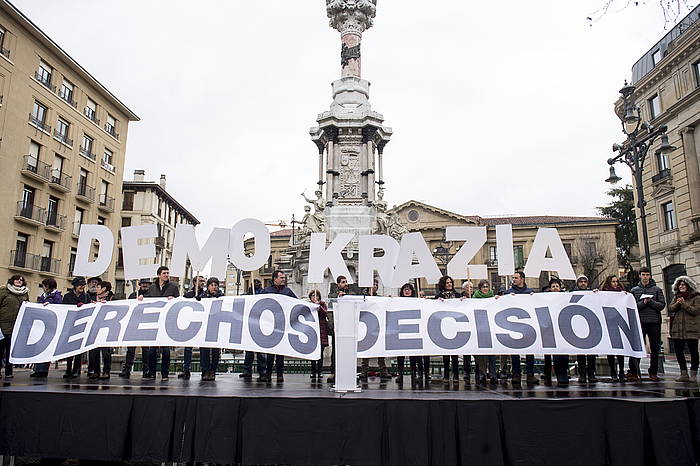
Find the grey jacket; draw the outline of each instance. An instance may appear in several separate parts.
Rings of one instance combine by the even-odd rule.
[[[641,282],[630,291],[634,295],[637,305],[641,324],[661,324],[661,311],[666,307],[666,301],[662,290],[657,286],[655,281],[652,278],[645,287]],[[653,295],[648,304],[645,304],[641,297],[641,295]]]

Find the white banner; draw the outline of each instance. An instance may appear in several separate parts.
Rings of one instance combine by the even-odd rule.
[[[435,300],[415,298],[347,297],[341,299],[359,303],[358,356],[362,358],[383,356],[434,355],[573,354],[645,356],[640,323],[634,298],[631,294],[616,292],[576,292],[572,293],[540,293],[529,295],[506,295],[499,298]]]
[[[99,347],[164,346],[225,348],[286,355],[306,359],[316,360],[320,358],[320,338],[317,305],[282,295],[265,294],[253,296],[195,300],[182,298],[164,299],[125,300],[90,304],[79,307],[68,305],[47,305],[24,303],[16,320],[12,337],[10,362],[17,364],[54,361]]]

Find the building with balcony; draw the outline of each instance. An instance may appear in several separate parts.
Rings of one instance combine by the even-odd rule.
[[[25,276],[35,294],[39,283],[48,276],[55,277],[61,289],[70,285],[80,225],[86,223],[107,225],[116,235],[121,221],[113,208],[121,203],[120,183],[122,179],[129,122],[140,120],[127,106],[14,6],[5,0],[0,0],[0,163],[5,173],[0,193],[4,201],[0,206],[0,219],[4,219],[0,238],[0,266],[2,283],[12,274],[19,273]],[[113,268],[102,277],[114,282]]]
[[[646,219],[649,235],[649,247],[653,276],[669,301],[672,296],[672,282],[680,275],[688,275],[700,281],[700,149],[700,47],[700,6],[697,7],[646,52],[632,67],[632,83],[635,87],[634,98],[641,111],[641,119],[656,127],[666,124],[669,143],[676,148],[669,154],[657,152],[660,141],[651,147],[644,162],[642,183],[646,205]],[[619,116],[622,112],[622,100],[615,102],[615,110]],[[642,229],[639,223],[639,243],[643,249]]]
[[[156,254],[155,263],[166,266],[170,266],[172,258],[172,249],[176,225],[181,224],[197,225],[201,223],[181,204],[170,194],[166,190],[166,175],[160,175],[159,181],[145,181],[145,170],[135,170],[133,180],[123,181],[122,186],[122,200],[120,214],[122,227],[134,226],[146,224],[155,224],[158,232],[155,241]],[[120,296],[128,295],[136,289],[137,281],[127,282],[124,278],[122,250],[118,241],[118,257],[115,269],[116,279],[115,295]],[[173,277],[173,281],[178,281],[181,286],[181,291],[189,286],[193,272],[188,263],[184,277]],[[98,208],[107,208],[107,204]],[[98,204],[102,202],[100,197]]]

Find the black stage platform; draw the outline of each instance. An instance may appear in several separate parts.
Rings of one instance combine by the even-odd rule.
[[[201,382],[197,373],[191,380],[143,380],[137,375],[128,380],[88,381],[86,377],[67,383],[55,372],[47,380],[35,381],[24,370],[16,370],[14,380],[4,381],[0,393],[0,454],[119,461],[196,461],[254,464],[460,465],[693,465],[700,451],[700,394],[697,386],[672,382],[580,385],[573,383],[567,388],[540,386],[515,388],[510,384],[484,388],[464,383],[444,385],[440,379],[426,387],[412,388],[407,375],[402,389],[393,381],[383,384],[371,378],[362,393],[334,394],[325,383],[312,383],[308,375],[287,375],[283,383],[244,382],[237,374],[220,374],[215,382]]]

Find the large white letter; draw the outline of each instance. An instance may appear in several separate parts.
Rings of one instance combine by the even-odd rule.
[[[556,272],[560,279],[575,280],[576,276],[557,231],[555,228],[539,228],[524,269],[524,273],[526,277],[539,277],[542,270]],[[548,248],[551,253],[552,258],[547,258],[546,255]]]
[[[158,234],[156,224],[144,224],[142,225],[121,228],[121,237],[123,253],[124,267],[124,276],[126,280],[137,279],[147,277],[154,277],[158,268],[161,264],[155,263],[156,253],[154,242],[139,244],[139,240],[154,239]],[[150,262],[152,259],[154,263],[140,264],[142,258]]]
[[[342,251],[353,238],[355,234],[349,233],[338,233],[327,249],[326,246],[326,233],[311,233],[308,283],[323,283],[325,270],[330,268],[330,272],[334,279],[341,275],[345,276],[350,284],[355,283],[342,256]]]
[[[252,271],[258,269],[267,263],[271,250],[269,229],[260,221],[255,219],[250,218],[244,219],[236,223],[231,230],[229,249],[229,255],[232,262],[237,268],[246,271]],[[245,254],[245,249],[244,240],[247,233],[253,233],[255,253],[249,257]]]
[[[77,250],[74,268],[73,272],[74,276],[98,276],[107,271],[110,265],[112,257],[114,245],[114,238],[112,233],[106,226],[102,225],[82,224],[80,228]],[[90,261],[91,244],[93,239],[99,240],[98,255],[94,261]]]
[[[452,226],[446,228],[445,237],[447,241],[465,241],[465,243],[457,252],[447,266],[447,274],[454,278],[465,279],[487,279],[488,275],[487,266],[483,264],[479,265],[467,265],[486,242],[487,238],[486,227],[476,226]]]
[[[393,276],[393,286],[399,288],[411,278],[416,278],[425,277],[428,283],[434,284],[440,279],[442,275],[421,233],[417,232],[413,232],[402,235],[396,267]],[[413,259],[414,255],[417,259],[418,263],[413,265]]]
[[[381,279],[384,284],[391,284],[394,269],[398,255],[399,247],[399,243],[393,238],[387,235],[360,235],[359,240],[359,276],[358,281],[360,287],[372,287],[374,271],[377,270]],[[374,249],[383,249],[384,255],[380,257],[374,257]]]
[[[508,224],[503,225],[496,225],[496,246],[498,266],[498,275],[502,276],[513,275],[515,270],[515,265],[513,248],[512,225]]]
[[[214,228],[201,250],[195,235],[194,225],[184,224],[178,224],[176,228],[171,266],[171,274],[180,277],[185,276],[187,258],[189,257],[194,271],[201,272],[205,268],[207,263],[211,260],[211,269],[210,276],[217,277],[223,279],[226,275],[227,261],[230,230],[225,228]]]

